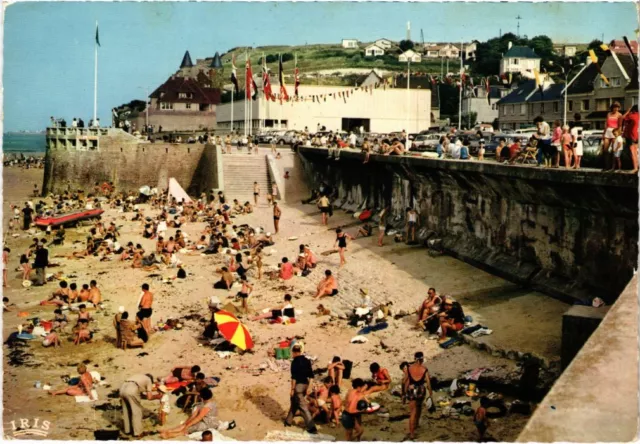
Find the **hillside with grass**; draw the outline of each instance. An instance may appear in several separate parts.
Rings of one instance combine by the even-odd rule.
[[[348,75],[349,70],[357,70],[366,71],[374,68],[378,70],[393,72],[399,72],[406,71],[407,64],[398,62],[398,56],[401,52],[400,48],[395,46],[386,51],[385,56],[375,57],[365,57],[364,49],[369,43],[360,43],[359,49],[346,49],[339,45],[333,44],[322,44],[298,46],[268,46],[253,48],[236,47],[221,56],[226,70],[230,65],[234,55],[239,78],[244,79],[244,63],[248,54],[255,74],[260,65],[264,54],[269,68],[273,76],[278,74],[278,57],[282,55],[284,72],[288,83],[292,83],[296,56],[302,84],[311,84],[352,85],[352,78],[356,74]],[[440,59],[429,59],[419,63],[411,63],[411,70],[439,74],[441,66]]]

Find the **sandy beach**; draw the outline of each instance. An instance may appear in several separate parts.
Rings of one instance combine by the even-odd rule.
[[[142,372],[165,377],[174,365],[199,365],[207,375],[222,378],[214,393],[221,421],[236,420],[237,428],[222,433],[236,440],[263,440],[269,431],[284,430],[282,422],[289,408],[288,390],[290,377],[288,370],[259,369],[271,359],[267,354],[282,339],[295,336],[303,337],[307,354],[317,358],[313,369],[323,369],[335,354],[355,362],[352,377],[370,378],[368,366],[374,361],[389,369],[395,387],[401,383],[400,362],[410,361],[415,351],[423,351],[432,376],[443,382],[458,378],[477,368],[487,368],[482,377],[516,385],[520,372],[515,355],[532,352],[546,363],[541,373],[549,378],[556,373],[560,353],[561,321],[566,305],[541,294],[519,289],[510,283],[448,256],[430,257],[423,248],[394,243],[389,236],[384,248],[378,248],[372,238],[358,239],[349,245],[346,266],[339,270],[339,255],[319,256],[320,264],[308,277],[295,277],[288,282],[251,279],[256,287],[248,302],[253,313],[280,303],[285,292],[293,294],[296,308],[303,311],[294,325],[270,325],[243,319],[256,344],[254,352],[222,358],[210,347],[197,339],[205,326],[198,321],[209,317],[205,299],[214,295],[231,304],[239,286],[227,291],[211,289],[222,257],[180,254],[188,273],[186,280],[161,281],[175,276],[175,269],[150,273],[130,268],[130,262],[111,261],[101,262],[93,257],[76,260],[57,257],[81,250],[90,226],[68,229],[64,246],[49,248],[50,260],[60,265],[47,271],[62,271],[69,281],[81,285],[95,278],[106,302],[104,312],[93,312],[94,343],[75,346],[68,340],[71,334],[63,335],[63,346],[58,349],[45,348],[36,340],[19,349],[4,348],[4,424],[21,417],[38,417],[52,422],[48,439],[93,439],[94,430],[122,428],[122,417],[116,392],[127,376]],[[423,300],[429,287],[453,296],[476,321],[489,327],[495,332],[476,341],[476,347],[466,344],[446,350],[415,328],[415,315],[411,315]],[[351,215],[338,210],[326,228],[322,226],[316,206],[284,203],[280,233],[265,259],[266,267],[277,264],[283,256],[295,257],[300,243],[307,243],[317,253],[333,248],[336,226],[344,226],[353,235],[357,229]],[[112,318],[120,305],[133,313],[142,283],[149,283],[155,296],[153,322],[170,318],[182,318],[185,328],[155,333],[143,349],[117,350]],[[5,339],[22,320],[16,313],[28,311],[28,318],[50,319],[54,308],[37,305],[57,287],[57,280],[42,287],[23,288],[17,266],[33,235],[18,230],[4,238],[10,248],[9,287],[4,293],[16,307],[4,315],[3,331]],[[393,301],[394,318],[387,329],[367,335],[367,344],[349,343],[358,330],[348,326],[342,315],[360,301],[359,289],[366,288],[375,303]],[[400,441],[407,432],[407,410],[400,398],[387,393],[372,398],[388,410],[389,417],[366,415],[364,440]],[[105,378],[98,389],[99,400],[93,403],[77,403],[69,396],[49,397],[45,391],[34,387],[35,382],[49,383],[55,390],[64,387],[62,376],[75,376],[75,366],[82,361]],[[435,413],[424,414],[417,440],[468,441],[477,437],[471,416],[446,417],[439,408]],[[42,170],[4,169],[4,230],[6,234],[10,203],[23,204],[36,182],[40,187]],[[121,243],[141,243],[146,250],[153,250],[155,241],[142,239],[140,222],[130,222],[132,215],[107,208],[102,220],[118,225]],[[311,297],[325,268],[337,273],[340,295],[321,302],[333,312],[329,317],[314,315],[318,302]],[[513,441],[528,419],[528,415],[511,414],[491,422],[490,435],[501,441]],[[272,214],[264,199],[252,214],[236,218],[234,222],[272,229]],[[145,431],[157,431],[158,402],[146,401]],[[199,237],[205,223],[193,223],[182,228],[192,241]],[[175,405],[168,417],[168,426],[175,426],[187,418]],[[320,424],[320,432],[344,439],[344,430]],[[351,382],[345,380],[341,391],[345,393]],[[435,392],[436,401],[447,393]],[[158,213],[145,208],[145,215]],[[157,434],[144,439],[161,439]],[[301,428],[286,429],[301,432]]]

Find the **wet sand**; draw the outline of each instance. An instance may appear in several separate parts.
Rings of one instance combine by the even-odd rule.
[[[500,348],[536,353],[553,362],[559,359],[561,316],[567,306],[542,295],[514,290],[510,283],[449,257],[430,258],[423,249],[393,243],[379,249],[372,238],[359,239],[350,245],[345,268],[338,270],[338,255],[320,256],[320,265],[308,278],[296,277],[287,282],[251,279],[256,287],[248,303],[254,312],[280,303],[285,292],[294,295],[296,308],[303,311],[296,324],[284,326],[245,321],[256,343],[254,352],[223,359],[197,339],[203,328],[194,315],[208,317],[205,299],[214,294],[227,303],[240,288],[236,287],[229,292],[211,289],[221,258],[179,255],[187,267],[188,279],[165,284],[143,271],[130,269],[130,262],[100,262],[95,258],[72,260],[52,257],[80,249],[90,227],[67,230],[65,246],[50,248],[50,259],[61,264],[48,272],[62,271],[79,285],[97,279],[108,310],[93,314],[97,321],[91,327],[97,330],[93,344],[74,346],[64,334],[62,349],[44,349],[38,341],[33,341],[23,350],[32,355],[21,366],[10,365],[9,349],[4,346],[4,423],[20,417],[38,417],[53,421],[50,439],[93,439],[93,430],[123,426],[117,398],[108,398],[130,374],[150,372],[165,377],[173,366],[199,364],[207,375],[221,377],[220,386],[213,391],[221,420],[236,420],[238,427],[224,434],[239,440],[262,440],[269,430],[285,430],[281,422],[288,409],[289,372],[258,369],[269,359],[267,353],[284,337],[303,336],[307,353],[318,358],[313,368],[323,368],[335,354],[354,362],[353,377],[369,378],[368,367],[374,360],[390,370],[394,387],[401,382],[400,362],[411,359],[415,351],[423,351],[431,374],[441,380],[454,379],[478,367],[491,368],[485,375],[514,382],[519,377],[516,362],[464,345],[445,350],[414,328],[415,315],[390,321],[390,328],[369,335],[367,344],[352,344],[348,341],[358,332],[336,317],[312,315],[318,302],[310,298],[324,268],[338,274],[340,296],[322,302],[338,314],[359,298],[359,288],[368,288],[375,302],[393,301],[395,313],[415,311],[431,285],[461,301],[468,315],[494,330],[494,335],[481,339]],[[112,318],[120,304],[132,313],[143,282],[148,282],[155,296],[153,320],[190,316],[183,329],[155,333],[143,349],[121,350],[115,348]],[[277,264],[282,256],[294,257],[300,243],[308,243],[317,254],[332,247],[336,234],[320,225],[318,211],[314,206],[282,205],[281,234],[276,237],[273,255],[265,257],[266,266]],[[13,272],[32,235],[7,238],[11,249],[8,296],[19,310],[4,314],[3,337],[15,330],[18,323],[17,311],[29,311],[29,317],[52,318],[53,308],[37,305],[57,287],[57,281],[42,287],[21,288],[19,272]],[[43,390],[34,388],[35,381],[50,382],[55,390],[64,387],[61,376],[75,374],[76,364],[85,361],[106,378],[103,386],[98,387],[99,401],[93,404],[77,404],[67,395],[51,399]],[[418,440],[468,441],[476,437],[471,417],[443,418],[441,412],[424,415]],[[22,202],[44,170],[21,170],[4,169],[5,208],[12,202]],[[365,440],[400,441],[407,432],[407,419],[393,422],[371,414],[364,419]],[[141,239],[142,225],[128,221],[133,216],[108,209],[102,219],[120,226],[122,245],[131,240],[153,251],[154,242]],[[523,415],[512,415],[491,422],[490,434],[499,440],[514,440],[528,419]],[[233,221],[272,229],[271,211],[264,202],[252,214]],[[373,399],[388,408],[391,418],[409,412],[398,397],[385,394]],[[155,424],[158,402],[146,401],[145,430],[160,430]],[[338,211],[330,223],[330,228],[354,222],[352,216]],[[195,223],[182,228],[192,240],[198,238],[205,223]],[[168,417],[168,427],[177,425],[187,417],[174,406]],[[321,425],[320,431],[344,439],[344,430]],[[156,272],[164,277],[175,277],[175,270]],[[345,393],[350,384],[347,380],[341,389]],[[156,434],[145,439],[160,439]],[[288,242],[291,235],[299,238]]]

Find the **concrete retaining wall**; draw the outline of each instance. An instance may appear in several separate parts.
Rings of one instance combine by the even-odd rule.
[[[71,149],[47,149],[43,189],[45,193],[62,191],[68,189],[93,189],[96,182],[113,181],[118,190],[133,190],[145,185],[167,188],[169,177],[175,177],[182,186],[192,192],[199,192],[208,188],[215,188],[217,177],[215,166],[216,159],[215,146],[198,144],[135,143],[111,140],[107,137],[101,137],[99,150],[86,151]]]
[[[363,155],[355,151],[343,150],[339,161],[328,160],[326,149],[302,147],[300,153],[306,179],[310,187],[316,187],[322,181],[337,188],[340,203],[351,208],[358,206],[376,207],[391,206],[392,217],[404,218],[406,206],[415,206],[420,215],[422,226],[442,237],[450,253],[493,273],[570,302],[576,298],[587,300],[599,296],[610,302],[618,296],[631,277],[638,258],[638,182],[635,176],[508,166],[491,163],[440,160],[423,158],[373,155],[369,164],[362,164]],[[395,222],[403,227],[403,220]]]

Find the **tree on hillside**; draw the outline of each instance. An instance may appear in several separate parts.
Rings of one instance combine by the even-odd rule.
[[[399,45],[400,49],[404,52],[406,51],[414,48],[414,42],[413,42],[410,40],[401,40],[399,43]]]

